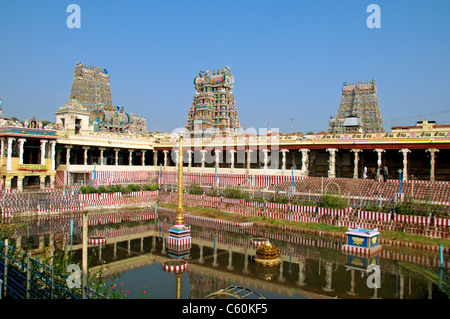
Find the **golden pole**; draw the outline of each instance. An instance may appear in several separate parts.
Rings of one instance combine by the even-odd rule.
[[[176,299],[181,299],[181,281],[183,276],[183,272],[179,273],[177,273],[175,274],[176,282]]]
[[[178,206],[176,210],[177,213],[176,222],[177,225],[183,225],[183,210],[184,212],[183,205],[183,138],[184,137],[180,136],[179,146],[178,165]]]

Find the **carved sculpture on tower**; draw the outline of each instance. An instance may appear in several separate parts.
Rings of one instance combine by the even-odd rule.
[[[332,134],[351,133],[357,132],[362,133],[377,133],[384,132],[384,128],[377,96],[377,88],[375,79],[368,82],[367,81],[361,82],[350,83],[344,82],[342,89],[342,94],[338,111],[337,116],[330,119],[328,132]]]
[[[190,109],[189,107],[188,117],[185,130],[191,134],[220,133],[224,134],[237,132],[240,127],[234,96],[232,90],[233,88],[234,78],[230,71],[230,68],[227,66],[221,70],[213,71],[200,71],[198,76],[194,78],[194,83],[196,91]]]

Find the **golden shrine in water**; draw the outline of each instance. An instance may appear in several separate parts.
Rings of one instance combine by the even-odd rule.
[[[280,253],[279,249],[274,246],[273,244],[268,241],[261,245],[260,245],[256,251],[256,255],[255,262],[267,264],[271,264],[275,265],[280,263],[280,258],[279,260]]]

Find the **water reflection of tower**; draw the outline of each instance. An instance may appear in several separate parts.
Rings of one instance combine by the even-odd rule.
[[[178,205],[176,211],[177,214],[176,219],[176,224],[169,229],[169,235],[166,242],[168,254],[172,258],[163,263],[163,271],[172,272],[175,274],[176,284],[176,299],[181,299],[181,281],[184,273],[187,267],[187,262],[183,259],[189,256],[190,251],[192,244],[192,239],[190,235],[190,227],[185,225],[183,219],[183,142],[183,138],[180,134],[178,163]]]

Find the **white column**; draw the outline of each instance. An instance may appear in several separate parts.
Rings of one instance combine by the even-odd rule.
[[[41,164],[44,165],[45,165],[45,152],[46,148],[47,140],[41,140],[40,143],[41,159]]]
[[[234,168],[234,162],[235,158],[234,154],[236,153],[236,150],[229,150],[230,156],[230,165],[231,163],[230,169],[231,173],[233,172]]]
[[[376,149],[373,151],[377,152],[378,157],[377,164],[377,170],[379,170],[379,166],[383,165],[382,164],[382,153],[386,151],[383,149]]]
[[[354,169],[353,178],[357,179],[359,177],[358,175],[358,171],[359,155],[359,151],[360,153],[361,149],[354,149],[350,150],[354,153]]]
[[[158,152],[157,150],[153,149],[153,165],[156,167],[157,166]]]
[[[407,180],[408,178],[408,171],[407,173],[408,165],[408,161],[407,156],[411,151],[408,149],[402,149],[398,151],[402,153],[403,153],[403,171],[402,180]]]
[[[167,165],[167,158],[168,150],[163,150],[164,156],[164,169]]]
[[[67,170],[70,163],[70,153],[71,147],[69,146],[64,147],[66,148],[66,170]]]
[[[335,170],[335,156],[338,149],[332,148],[326,150],[330,153],[329,164],[328,178],[334,178],[336,177]]]
[[[3,162],[3,158],[4,148],[5,138],[1,138],[0,141],[0,167],[2,166]]]
[[[187,150],[188,156],[188,171],[189,173],[192,165],[192,152],[194,151],[190,150]]]
[[[301,171],[302,175],[306,175],[307,177],[309,174],[308,165],[309,157],[308,159],[308,154],[310,150],[308,149],[301,149],[298,151],[302,153],[302,166]]]
[[[146,150],[142,150],[142,166],[145,166],[145,158]]]
[[[84,151],[84,156],[83,154],[84,162],[85,167],[87,164],[87,152],[89,148],[90,147],[83,147]]]
[[[218,168],[219,168],[219,163],[220,159],[219,158],[221,151],[219,150],[215,150],[215,167]]]
[[[118,155],[119,149],[114,149],[115,153],[115,166],[118,166]]]
[[[283,175],[286,170],[286,153],[290,151],[286,149],[281,149],[282,155],[282,174],[283,172]]]
[[[249,172],[250,168],[251,156],[251,152],[252,154],[253,150],[247,150],[247,171]]]
[[[132,166],[132,156],[133,150],[129,150],[129,166]]]
[[[12,151],[12,144],[15,139],[11,137],[8,137],[7,140],[7,159],[6,170],[11,170],[12,162],[11,163]]]
[[[105,148],[99,148],[100,152],[100,166],[103,166],[103,161],[104,163],[103,157]]]
[[[20,138],[19,140],[18,138],[19,148],[19,164],[23,164],[23,156],[24,148],[24,144],[26,140],[25,138]]]
[[[434,181],[435,179],[435,153],[438,152],[439,152],[439,150],[435,148],[430,148],[432,149],[427,149],[428,152],[430,152],[430,181]]]
[[[206,150],[202,150],[200,151],[201,153],[201,172],[203,172],[204,171],[205,163]]]
[[[271,151],[267,149],[263,149],[264,157],[264,170],[266,173],[268,166],[268,153]]]
[[[56,148],[55,150],[56,145],[56,141],[54,140],[50,141],[50,143],[51,151],[50,149],[51,154],[52,166],[51,170],[52,168],[53,172],[56,168],[56,164],[55,166],[56,160]]]

